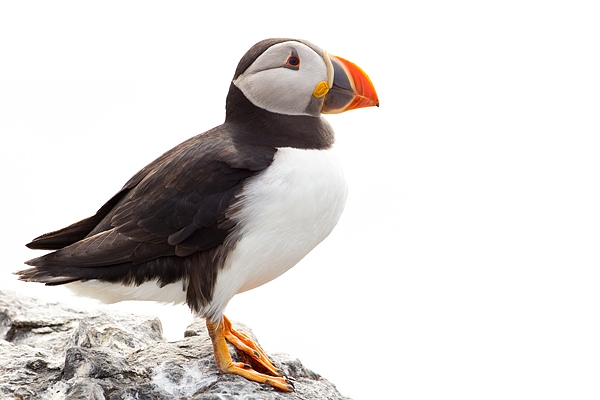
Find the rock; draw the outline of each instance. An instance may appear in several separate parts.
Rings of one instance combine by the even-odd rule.
[[[23,399],[198,399],[207,400],[230,399],[285,399],[289,400],[312,399],[349,400],[338,392],[334,385],[302,365],[300,361],[285,354],[269,354],[273,362],[287,376],[294,379],[295,393],[280,393],[267,386],[248,381],[238,376],[219,373],[214,362],[211,343],[203,320],[197,320],[186,329],[183,340],[168,342],[163,338],[161,322],[157,318],[99,310],[87,312],[60,303],[48,303],[11,292],[0,292],[0,398]],[[234,327],[255,339],[250,329],[233,321]],[[240,360],[234,348],[230,347],[234,359]]]

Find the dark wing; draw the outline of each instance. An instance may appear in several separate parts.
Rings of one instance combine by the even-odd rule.
[[[226,126],[222,125],[204,134],[192,138],[169,151],[139,172],[110,200],[94,216],[63,229],[40,237],[27,246],[33,248],[60,249],[54,252],[26,262],[39,268],[78,268],[116,266],[126,263],[135,265],[159,258],[171,256],[184,257],[219,246],[231,231],[233,225],[226,217],[225,213],[246,179],[265,169],[272,162],[275,148],[251,148],[238,146],[228,133]]]
[[[124,196],[128,193],[130,188],[125,187],[115,195],[99,209],[95,215],[75,223],[62,229],[42,235],[36,238],[31,242],[25,245],[31,249],[54,250],[60,249],[79,241],[85,238],[106,216]]]

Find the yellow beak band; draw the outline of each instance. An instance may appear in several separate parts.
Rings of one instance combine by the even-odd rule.
[[[322,81],[317,84],[317,85],[313,93],[313,96],[317,98],[321,98],[327,94],[329,90],[329,86],[326,81]]]

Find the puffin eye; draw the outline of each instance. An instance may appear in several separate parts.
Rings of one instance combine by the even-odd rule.
[[[300,58],[297,52],[298,51],[293,50],[292,51],[285,64],[284,67],[287,68],[295,70],[299,70],[300,66]]]

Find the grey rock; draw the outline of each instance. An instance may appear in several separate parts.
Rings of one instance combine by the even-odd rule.
[[[0,291],[0,399],[46,399],[50,400],[69,399],[191,399],[214,400],[235,399],[256,400],[283,399],[294,400],[307,399],[346,400],[330,382],[303,366],[300,361],[285,354],[269,354],[276,366],[288,377],[294,379],[295,393],[280,393],[267,386],[248,381],[238,376],[219,374],[214,361],[211,342],[203,320],[196,320],[186,329],[183,340],[169,342],[164,339],[160,320],[156,318],[101,310],[86,312],[64,304],[45,302],[7,291]],[[249,328],[233,321],[234,327],[256,339]],[[243,355],[237,355],[234,348],[229,347],[235,360],[243,361]]]

